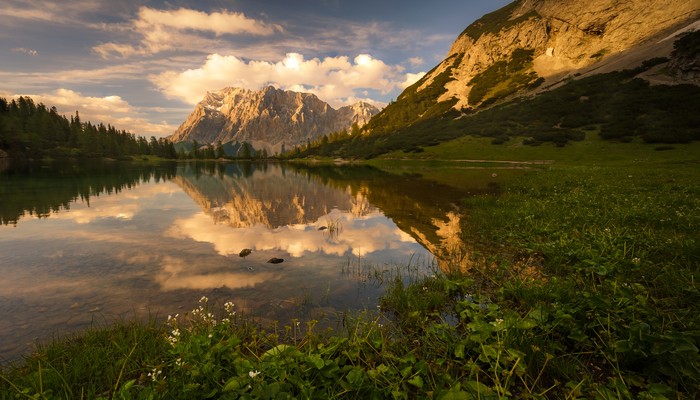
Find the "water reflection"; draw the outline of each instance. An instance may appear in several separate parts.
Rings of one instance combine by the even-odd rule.
[[[83,328],[96,321],[162,315],[191,309],[202,294],[209,296],[213,303],[231,301],[262,322],[278,320],[286,324],[292,317],[320,319],[332,323],[336,315],[350,309],[373,308],[382,290],[367,279],[376,269],[380,275],[412,266],[414,273],[426,273],[436,255],[441,267],[467,259],[454,260],[454,254],[467,254],[460,238],[459,201],[471,192],[494,190],[487,185],[443,184],[414,175],[389,174],[369,167],[340,168],[244,164],[172,164],[153,166],[100,162],[94,165],[29,165],[0,171],[0,307],[0,362],[27,350],[34,338],[50,338],[54,333]],[[254,250],[247,258],[237,255],[244,247]],[[282,264],[267,263],[272,257],[284,259]]]

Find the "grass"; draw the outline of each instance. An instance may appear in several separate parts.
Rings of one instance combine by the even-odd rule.
[[[402,279],[397,275],[385,278],[389,285],[378,309],[345,318],[344,324],[332,332],[316,328],[316,321],[298,321],[263,329],[237,314],[231,303],[216,311],[204,297],[198,308],[163,325],[122,324],[114,328],[94,330],[46,345],[17,365],[5,367],[0,374],[0,398],[133,398],[137,399],[184,398],[263,398],[608,399],[691,399],[700,396],[700,289],[698,285],[700,270],[700,188],[697,143],[665,152],[637,142],[590,153],[597,142],[583,142],[564,148],[533,147],[535,158],[552,159],[565,154],[568,159],[520,173],[502,182],[499,196],[486,193],[464,200],[468,212],[463,221],[464,240],[472,245],[468,269],[438,271],[432,276]],[[476,147],[473,156],[509,158],[510,154],[485,154]]]
[[[582,141],[570,142],[566,147],[558,147],[552,143],[545,143],[538,146],[526,146],[516,137],[501,145],[493,145],[490,138],[466,136],[451,141],[428,147],[422,153],[406,153],[402,151],[395,151],[384,155],[378,160],[371,160],[370,163],[380,167],[395,160],[420,160],[442,162],[458,160],[484,160],[488,161],[501,160],[522,161],[527,162],[535,160],[550,160],[560,164],[612,165],[629,163],[631,159],[637,162],[672,160],[678,159],[685,160],[697,158],[700,153],[700,143],[693,143],[667,146],[645,143],[639,138],[627,143],[599,140],[596,131],[590,131],[588,137]]]

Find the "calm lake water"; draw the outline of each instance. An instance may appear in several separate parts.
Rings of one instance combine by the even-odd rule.
[[[203,294],[216,306],[233,300],[238,311],[254,317],[261,323],[291,324],[292,318],[316,319],[335,327],[345,311],[374,309],[387,281],[397,273],[408,277],[432,272],[448,263],[459,264],[467,253],[460,239],[460,200],[474,193],[498,191],[489,171],[474,171],[460,178],[429,179],[418,174],[387,173],[368,167],[314,167],[277,164],[170,164],[147,166],[113,162],[103,163],[0,166],[0,363],[30,351],[34,343],[94,325],[106,325],[118,319],[161,317],[193,309]],[[247,257],[238,256],[242,249],[253,249]],[[267,263],[272,257],[285,260],[278,264]]]

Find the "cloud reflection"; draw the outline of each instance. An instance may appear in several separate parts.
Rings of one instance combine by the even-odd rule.
[[[190,260],[169,256],[165,256],[161,264],[161,269],[155,276],[155,280],[160,286],[162,290],[168,291],[182,289],[206,289],[224,287],[231,289],[236,289],[250,287],[276,279],[276,274],[269,272],[248,273],[244,272],[211,271],[211,267],[208,267],[202,263],[197,268],[193,268]]]
[[[272,229],[260,224],[247,228],[235,228],[225,225],[216,225],[212,223],[212,218],[202,212],[186,218],[176,220],[167,234],[177,238],[190,238],[197,241],[212,243],[219,254],[224,256],[237,255],[243,248],[250,248],[257,251],[267,251],[272,250],[283,251],[294,257],[301,257],[308,253],[321,253],[340,257],[352,254],[362,256],[386,249],[400,250],[403,245],[417,243],[412,237],[401,230],[380,212],[376,211],[361,217],[356,217],[349,213],[335,209],[311,224],[303,224],[287,225]],[[327,229],[319,232],[319,227],[335,224],[340,232],[334,235]]]
[[[91,223],[99,219],[131,220],[136,215],[140,213],[143,208],[150,206],[149,202],[160,195],[164,195],[169,196],[180,191],[178,187],[172,183],[152,184],[154,182],[148,182],[148,184],[143,184],[122,193],[121,196],[112,196],[104,195],[91,197],[90,201],[75,202],[71,204],[69,212],[60,212],[50,215],[48,218],[63,220],[69,220],[82,225]]]

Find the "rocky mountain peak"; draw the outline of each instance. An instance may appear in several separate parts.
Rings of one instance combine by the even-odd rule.
[[[362,102],[336,110],[313,94],[282,90],[269,85],[258,91],[229,87],[216,91],[208,92],[185,121],[169,139],[175,142],[196,140],[203,143],[247,141],[257,149],[267,149],[270,154],[281,151],[283,146],[287,149],[312,141],[328,133],[351,129],[354,124],[361,126],[380,110],[368,103]]]

